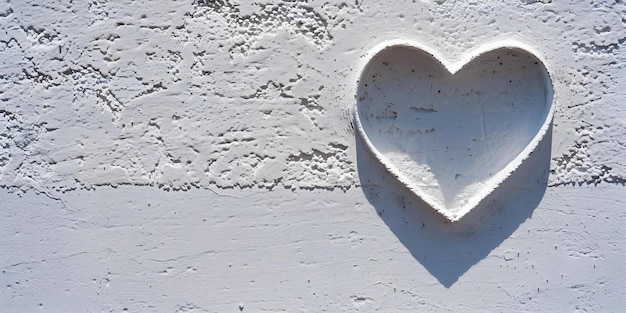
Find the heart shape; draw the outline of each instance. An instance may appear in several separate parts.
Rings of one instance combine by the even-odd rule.
[[[551,76],[544,63],[531,48],[513,40],[485,45],[469,53],[461,60],[449,60],[417,43],[406,41],[392,41],[378,45],[366,60],[358,82],[355,121],[359,133],[368,148],[387,170],[419,197],[451,221],[457,221],[475,207],[517,169],[522,162],[531,154],[548,131],[553,115],[553,92]]]

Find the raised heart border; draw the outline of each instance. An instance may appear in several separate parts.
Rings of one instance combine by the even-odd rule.
[[[554,88],[552,76],[544,59],[540,53],[527,44],[514,40],[501,40],[484,44],[464,54],[462,58],[455,60],[447,58],[430,47],[415,41],[400,39],[394,39],[376,45],[363,59],[362,65],[358,67],[359,73],[356,88],[357,94],[360,89],[360,83],[369,66],[372,59],[386,49],[396,47],[406,47],[422,51],[430,55],[441,63],[452,76],[473,60],[484,53],[504,48],[524,50],[531,55],[541,64],[546,84],[546,103],[549,107],[544,123],[528,145],[505,167],[487,181],[484,188],[474,197],[470,198],[467,204],[460,210],[455,213],[451,213],[445,208],[429,200],[428,196],[399,170],[380,153],[369,139],[360,120],[358,108],[358,96],[354,96],[357,100],[354,110],[354,122],[360,136],[368,149],[385,168],[391,174],[422,200],[453,223],[459,220],[478,205],[510,176],[533,152],[549,130],[553,119],[554,109]]]

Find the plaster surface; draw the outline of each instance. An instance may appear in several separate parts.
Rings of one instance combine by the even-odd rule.
[[[440,59],[439,54],[410,41],[395,41],[382,44],[365,66],[359,79],[355,117],[356,127],[369,149],[384,167],[424,201],[451,221],[459,220],[495,189],[532,154],[538,143],[544,137],[552,122],[553,102],[551,79],[541,60],[522,44],[510,41],[491,43],[469,53],[458,63],[450,63]]]
[[[1,1],[0,6],[0,269],[0,312],[162,312],[397,311],[616,312],[625,307],[624,234],[626,188],[625,113],[626,5],[621,1],[428,1],[235,0],[159,1]],[[551,71],[554,96],[554,122],[531,156],[462,220],[450,224],[393,177],[370,154],[354,129],[353,116],[361,67],[371,51],[385,41],[407,38],[433,48],[446,60],[459,61],[465,53],[492,41],[515,40],[534,48]]]

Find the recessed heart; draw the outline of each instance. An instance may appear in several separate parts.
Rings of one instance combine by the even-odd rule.
[[[486,45],[469,53],[464,59],[453,62],[416,43],[401,41],[387,42],[373,51],[362,70],[357,89],[355,120],[360,135],[368,148],[387,170],[419,197],[451,221],[458,220],[475,207],[507,178],[533,151],[549,129],[553,112],[552,104],[553,92],[550,75],[540,58],[528,47],[518,42],[508,41]]]

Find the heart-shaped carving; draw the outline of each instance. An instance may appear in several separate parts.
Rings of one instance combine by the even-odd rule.
[[[454,61],[448,60],[419,44],[405,41],[394,41],[381,45],[367,58],[358,83],[355,121],[360,135],[371,152],[394,176],[428,204],[451,221],[458,220],[475,207],[507,178],[533,151],[549,129],[553,112],[552,104],[553,90],[550,75],[543,62],[531,48],[517,42],[509,41],[486,45],[469,53],[464,59]]]

